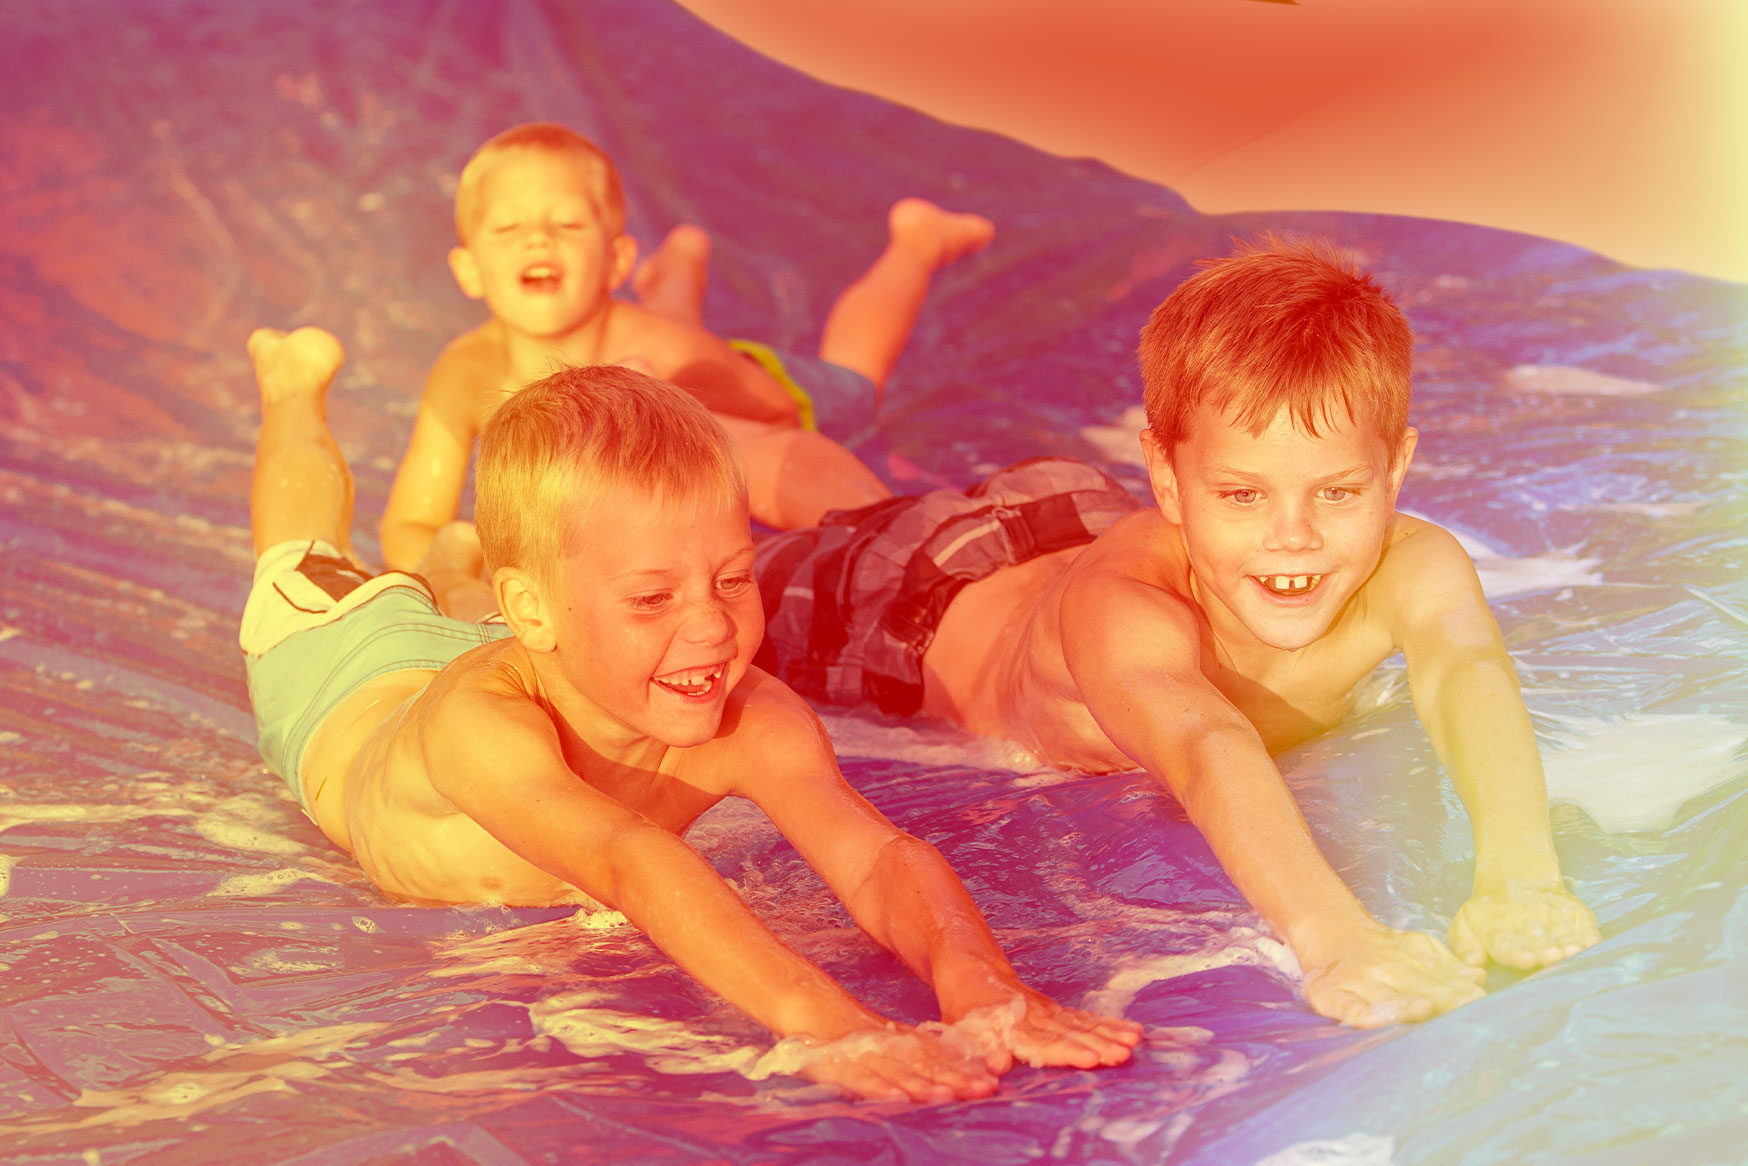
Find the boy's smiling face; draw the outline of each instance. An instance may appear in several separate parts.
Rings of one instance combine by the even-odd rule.
[[[697,498],[669,501],[622,489],[608,492],[575,519],[571,553],[552,574],[544,604],[557,651],[552,654],[569,693],[552,695],[574,729],[605,755],[650,740],[677,747],[701,744],[716,735],[729,692],[742,680],[763,637],[764,616],[753,574],[754,551],[746,505],[741,499]]]
[[[499,158],[480,179],[478,216],[466,244],[450,251],[451,268],[462,290],[472,298],[483,298],[495,317],[527,336],[560,340],[602,314],[613,291],[629,276],[635,257],[635,243],[607,216],[604,179],[598,164],[544,149],[516,148]]]
[[[1251,642],[1295,652],[1322,637],[1377,566],[1388,534],[1397,494],[1418,435],[1410,428],[1394,452],[1369,424],[1356,423],[1338,408],[1320,423],[1318,437],[1307,434],[1284,409],[1257,435],[1234,423],[1229,415],[1205,403],[1198,409],[1176,449],[1164,452],[1149,432],[1142,439],[1156,498],[1165,517],[1180,526],[1190,565],[1192,588],[1219,641],[1233,647]]]

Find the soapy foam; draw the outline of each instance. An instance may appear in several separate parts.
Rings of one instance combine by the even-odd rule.
[[[229,876],[208,894],[217,897],[263,897],[276,893],[297,882],[305,880],[326,883],[339,882],[313,870],[289,868],[280,868],[265,872],[254,872]]]
[[[1291,948],[1254,927],[1236,923],[1227,931],[1210,935],[1206,944],[1194,950],[1151,955],[1117,964],[1110,972],[1105,986],[1088,994],[1080,1006],[1087,1011],[1122,1016],[1142,990],[1154,984],[1210,970],[1227,967],[1252,967],[1271,970],[1296,982],[1301,971]]]
[[[678,1021],[599,1006],[608,995],[592,988],[552,995],[526,1005],[534,1032],[556,1039],[579,1058],[598,1059],[629,1052],[638,1053],[649,1068],[664,1074],[691,1075],[731,1072],[746,1074],[767,1054],[728,1035],[699,1031]]]
[[[1669,829],[1685,803],[1748,773],[1748,760],[1743,754],[1748,741],[1748,727],[1710,714],[1649,714],[1611,721],[1560,716],[1552,745],[1543,752],[1549,800],[1577,805],[1603,830],[1613,834]]]
[[[1649,382],[1612,376],[1577,367],[1553,365],[1518,365],[1506,371],[1501,378],[1503,387],[1511,391],[1553,395],[1576,395],[1622,397],[1643,396],[1662,392],[1663,386]]]
[[[247,850],[288,857],[305,854],[310,848],[284,833],[285,804],[256,794],[244,794],[225,799],[195,819],[195,827],[204,838],[228,849]]]
[[[38,803],[0,803],[0,834],[18,825],[52,823],[77,823],[81,826],[121,823],[156,816],[187,816],[192,812],[185,806],[174,804],[174,796],[164,794],[140,804]],[[9,892],[11,872],[20,860],[19,856],[0,853],[0,898]]]
[[[1537,555],[1509,557],[1471,533],[1446,526],[1447,530],[1471,557],[1487,598],[1495,599],[1533,591],[1602,584],[1604,580],[1594,569],[1602,560],[1592,557],[1580,557],[1569,548],[1551,550]],[[1403,509],[1402,513],[1431,522],[1437,521],[1414,511]]]
[[[879,722],[845,713],[821,712],[821,717],[839,757],[865,757],[908,761],[932,767],[949,766],[1034,774],[1044,769],[1037,756],[1018,743],[1002,739],[978,737],[955,727],[934,724],[904,725]]]
[[[1341,1139],[1303,1141],[1259,1160],[1255,1166],[1394,1166],[1394,1137],[1357,1133]]]
[[[1085,426],[1080,429],[1081,436],[1095,448],[1106,463],[1146,467],[1140,444],[1140,433],[1148,427],[1145,409],[1138,404],[1125,409],[1114,424]]]
[[[96,1111],[76,1121],[24,1121],[0,1124],[0,1134],[49,1134],[111,1126],[129,1126],[168,1120],[185,1120],[205,1111],[220,1108],[255,1094],[282,1090],[326,1076],[332,1070],[324,1062],[342,1057],[345,1047],[363,1040],[384,1027],[374,1021],[309,1028],[284,1036],[222,1046],[200,1058],[201,1067],[167,1072],[138,1087],[109,1090],[83,1090],[71,1105]]]

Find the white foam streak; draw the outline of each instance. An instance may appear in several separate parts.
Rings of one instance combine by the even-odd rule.
[[[1748,728],[1715,715],[1698,714],[1641,715],[1617,722],[1563,718],[1553,747],[1543,753],[1549,800],[1579,806],[1600,828],[1612,834],[1664,830],[1671,826],[1684,803],[1732,780],[1748,775],[1748,760],[1742,753],[1748,742]]]
[[[1440,525],[1456,539],[1473,561],[1485,595],[1492,599],[1541,590],[1602,584],[1604,580],[1594,569],[1601,559],[1579,557],[1569,548],[1559,548],[1534,555],[1513,558],[1503,554],[1471,533],[1451,528],[1423,514],[1404,509],[1402,513]]]
[[[1119,964],[1113,968],[1104,987],[1089,993],[1079,1006],[1086,1011],[1123,1016],[1141,990],[1154,984],[1213,969],[1233,966],[1271,968],[1294,980],[1300,977],[1300,968],[1294,955],[1286,945],[1253,927],[1235,925],[1198,950],[1153,955]]]
[[[1342,1139],[1314,1140],[1297,1143],[1259,1160],[1254,1166],[1393,1166],[1395,1145],[1393,1137],[1356,1133]]]
[[[839,756],[902,760],[930,766],[1004,771],[1021,774],[1058,773],[1045,768],[1036,755],[1018,743],[1008,740],[973,736],[963,729],[931,725],[916,727],[878,723],[852,715],[828,712],[821,715]]]
[[[1649,382],[1616,377],[1573,366],[1518,365],[1503,373],[1502,384],[1509,390],[1551,395],[1575,395],[1625,397],[1650,395],[1662,391],[1663,386]]]

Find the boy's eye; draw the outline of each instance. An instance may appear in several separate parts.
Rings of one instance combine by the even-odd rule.
[[[1327,502],[1342,502],[1356,495],[1357,491],[1347,487],[1337,486],[1323,488],[1319,495]]]
[[[718,584],[719,589],[732,596],[740,594],[755,584],[751,575],[735,575],[720,580]]]
[[[1220,492],[1220,498],[1242,506],[1251,505],[1260,499],[1260,492],[1252,488],[1239,488]]]

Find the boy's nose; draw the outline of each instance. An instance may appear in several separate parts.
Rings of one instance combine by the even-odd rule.
[[[697,604],[686,624],[684,633],[692,642],[708,645],[721,644],[733,639],[736,630],[733,618],[720,601],[714,598]]]
[[[1321,538],[1311,506],[1286,504],[1276,507],[1272,514],[1268,531],[1267,548],[1273,550],[1298,550],[1315,549],[1321,546]]]

